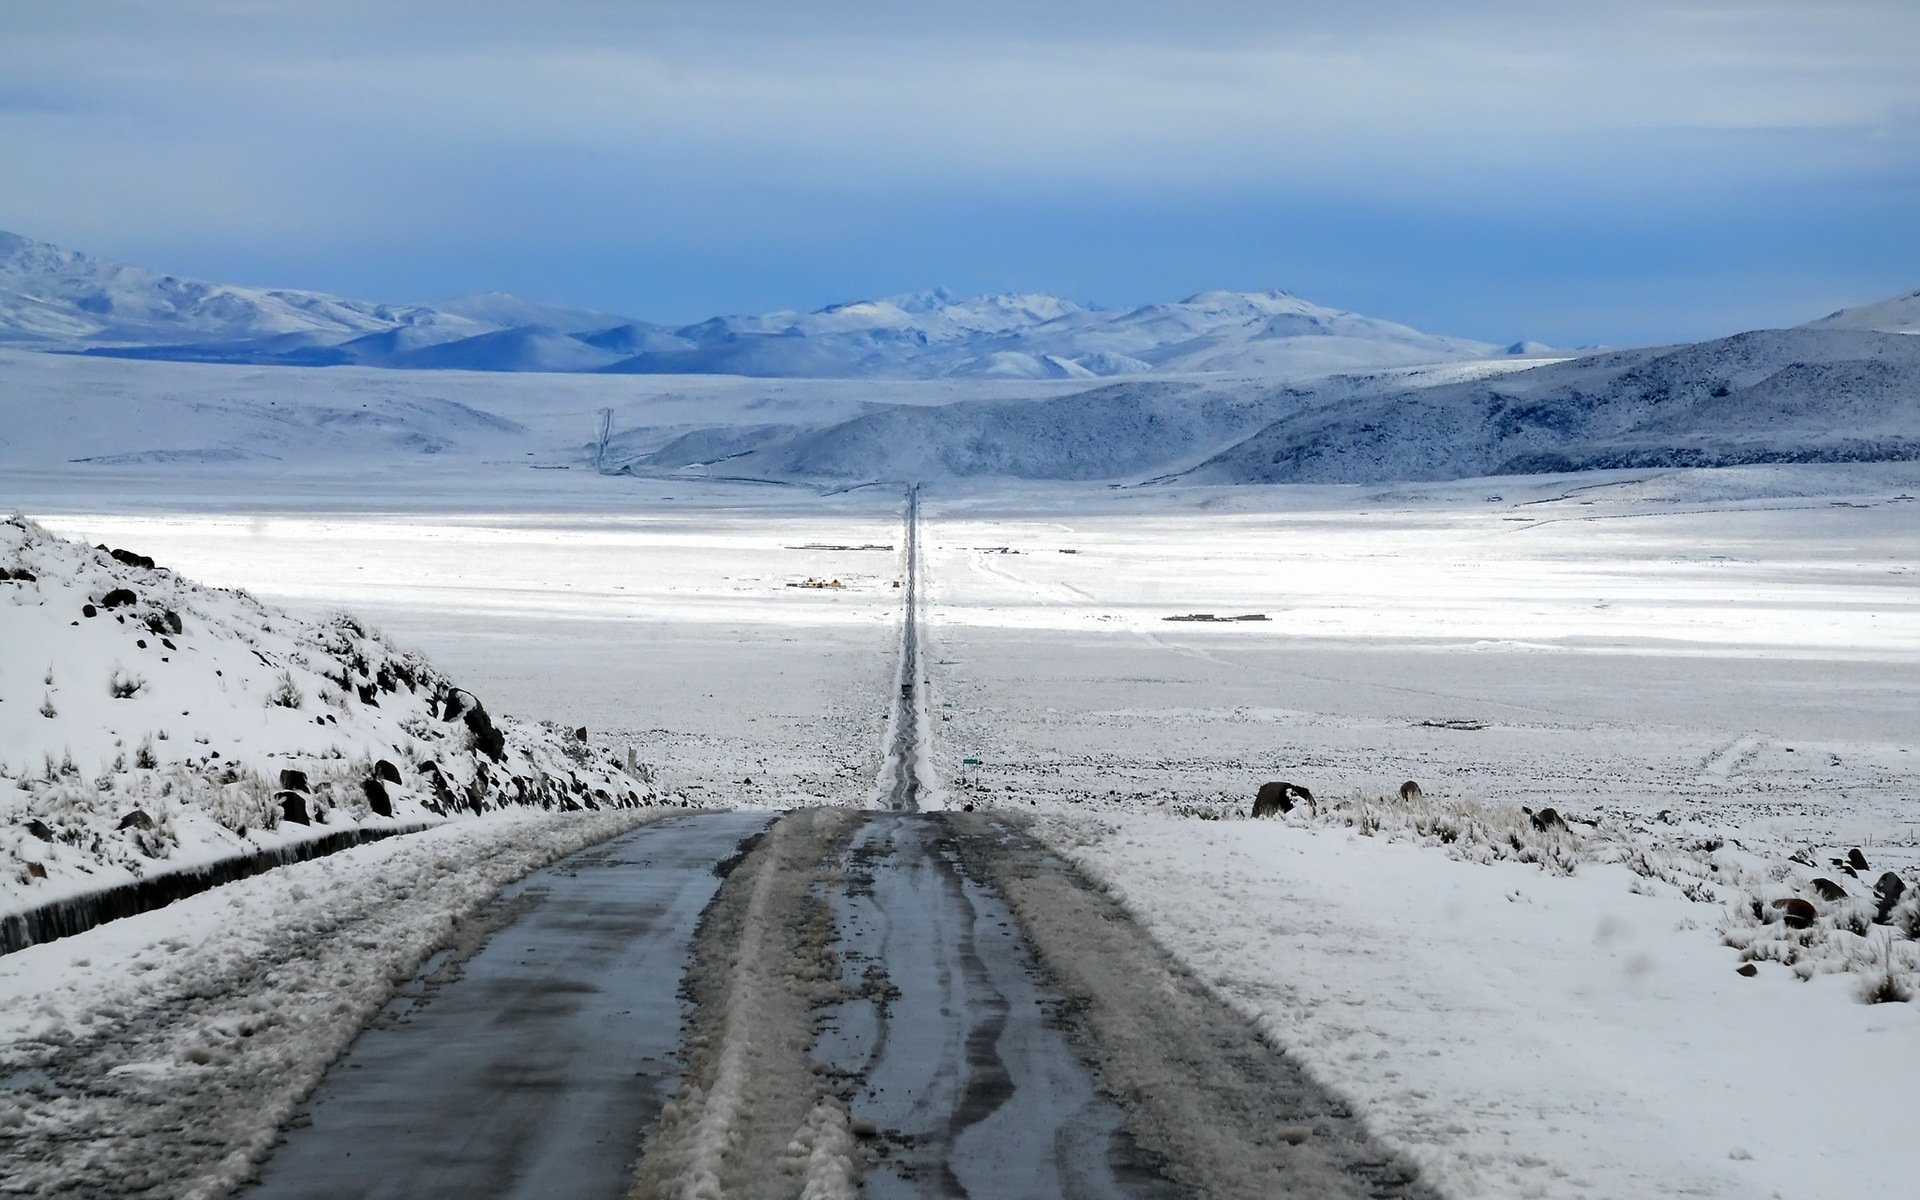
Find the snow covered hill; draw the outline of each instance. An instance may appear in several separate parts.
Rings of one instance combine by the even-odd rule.
[[[1730,465],[1763,462],[1857,461],[1920,459],[1920,341],[1898,335],[1839,329],[1757,331],[1692,345],[1605,353],[1487,379],[1416,389],[1389,389],[1307,409],[1270,425],[1186,474],[1194,482],[1360,482],[1446,479],[1621,467]]]
[[[139,358],[252,364],[640,374],[731,374],[767,378],[939,378],[1074,379],[1162,372],[1249,372],[1293,376],[1495,356],[1504,352],[1492,344],[1426,334],[1404,325],[1313,304],[1282,292],[1204,292],[1175,303],[1108,311],[1037,292],[959,298],[941,289],[831,305],[817,310],[719,317],[676,328],[498,293],[482,293],[421,305],[378,304],[304,291],[245,288],[163,275],[0,233],[0,339],[37,348]]]
[[[1920,289],[1876,302],[1845,308],[1801,326],[1810,329],[1853,329],[1895,333],[1920,334]]]
[[[266,607],[244,593],[201,588],[134,552],[81,546],[16,516],[0,521],[0,643],[10,648],[0,672],[0,917],[163,872],[257,853],[344,831],[417,825],[518,804],[554,808],[614,808],[652,802],[650,775],[626,757],[552,727],[493,720],[480,699],[346,615],[309,622]]]

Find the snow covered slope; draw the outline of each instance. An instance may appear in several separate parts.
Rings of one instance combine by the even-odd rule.
[[[627,807],[654,799],[649,770],[552,727],[493,721],[480,699],[346,615],[310,622],[268,608],[241,592],[204,589],[130,551],[92,548],[56,537],[29,520],[0,519],[0,797],[0,916],[184,866],[196,866],[356,828],[414,825],[518,804],[567,809]]]
[[[1846,308],[1805,324],[1800,328],[1819,329],[1851,329],[1913,334],[1920,333],[1920,289],[1880,301]]]
[[[1734,465],[1743,463],[1920,459],[1920,339],[1841,329],[1757,331],[1692,345],[1606,353],[1492,378],[1416,389],[1391,389],[1311,407],[1276,421],[1188,474],[1194,482],[1355,482],[1431,480],[1621,467]]]

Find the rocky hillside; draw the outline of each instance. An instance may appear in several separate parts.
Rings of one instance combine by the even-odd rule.
[[[351,830],[412,827],[519,804],[559,810],[628,807],[655,802],[650,770],[625,747],[599,745],[573,731],[496,719],[481,699],[345,614],[316,623],[270,609],[244,593],[200,587],[133,551],[74,544],[18,516],[0,521],[0,915],[154,875]]]

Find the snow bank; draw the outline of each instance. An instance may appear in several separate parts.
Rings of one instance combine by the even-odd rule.
[[[353,833],[407,829],[514,805],[576,810],[636,806],[654,801],[651,772],[624,751],[595,746],[564,730],[492,719],[481,700],[347,615],[304,620],[267,608],[244,593],[201,588],[134,552],[77,545],[18,517],[0,523],[0,781],[0,916],[173,874]]]
[[[1909,1073],[1920,1051],[1920,1007],[1850,1004],[1839,980],[1798,984],[1783,970],[1741,978],[1733,951],[1715,948],[1709,915],[1665,888],[1655,895],[1624,867],[1587,867],[1571,877],[1516,863],[1471,864],[1378,838],[1264,822],[1209,822],[1140,816],[1114,819],[1042,818],[1049,838],[1139,915],[1165,944],[1326,1083],[1353,1097],[1373,1130],[1415,1160],[1434,1184],[1453,1195],[1556,1197],[1801,1197],[1896,1193],[1912,1180],[1904,1142],[1915,1115]]]

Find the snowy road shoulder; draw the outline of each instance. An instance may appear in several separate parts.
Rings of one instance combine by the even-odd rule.
[[[1164,945],[1327,1084],[1352,1099],[1374,1132],[1419,1163],[1430,1182],[1452,1195],[1793,1197],[1897,1193],[1912,1183],[1905,1145],[1920,1107],[1913,1101],[1911,1064],[1920,1060],[1920,1008],[1910,1004],[1858,1005],[1842,976],[1800,982],[1773,965],[1743,979],[1712,925],[1718,908],[1634,892],[1626,868],[1585,865],[1571,878],[1515,863],[1460,863],[1426,848],[1270,822],[1208,822],[1136,816],[1115,818],[1041,818],[1036,829],[1124,903]]]
[[[248,1176],[296,1105],[381,1005],[506,884],[575,850],[670,813],[657,809],[600,813],[500,813],[288,867],[57,942],[25,948],[0,963],[0,1193],[218,1196]]]

